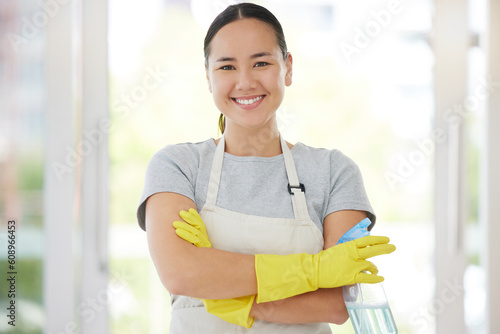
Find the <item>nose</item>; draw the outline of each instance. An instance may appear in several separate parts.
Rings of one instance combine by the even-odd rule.
[[[256,88],[256,82],[257,82],[255,77],[251,70],[243,69],[241,69],[238,74],[236,86],[236,89],[242,91],[246,91],[251,90]]]

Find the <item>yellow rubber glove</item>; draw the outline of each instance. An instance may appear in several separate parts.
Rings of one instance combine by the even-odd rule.
[[[247,328],[251,328],[255,319],[249,316],[255,297],[253,294],[252,296],[245,296],[237,298],[214,300],[202,299],[203,304],[208,312],[228,322]],[[201,217],[195,209],[191,208],[189,212],[185,211],[180,211],[179,216],[185,221],[176,221],[173,224],[176,229],[176,234],[183,239],[193,244],[198,247],[212,247],[207,234],[206,228]]]
[[[395,250],[395,246],[389,243],[389,238],[381,236],[368,236],[334,246],[317,254],[309,254],[271,255],[259,254],[255,256],[255,265],[258,287],[257,303],[279,300],[322,288],[331,288],[358,283],[378,283],[383,281],[383,277],[377,275],[378,271],[375,265],[366,259],[371,257],[390,253]]]
[[[179,212],[179,216],[185,221],[176,221],[172,224],[176,229],[176,234],[183,239],[193,244],[198,247],[212,248],[203,220],[195,209],[191,208],[188,212],[183,210]]]

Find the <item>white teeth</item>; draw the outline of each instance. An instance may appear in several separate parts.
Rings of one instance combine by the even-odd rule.
[[[238,103],[246,105],[252,104],[259,100],[263,98],[263,96],[261,96],[251,99],[247,100],[241,99],[235,99]]]

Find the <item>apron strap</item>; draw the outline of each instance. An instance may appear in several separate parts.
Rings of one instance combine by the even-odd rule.
[[[222,170],[222,166],[225,149],[225,144],[224,135],[222,135],[216,148],[215,153],[213,159],[208,187],[207,196],[205,205],[209,210],[213,211],[215,208],[218,192],[221,174]]]
[[[311,220],[308,212],[305,194],[305,189],[303,184],[300,184],[298,178],[292,154],[284,139],[280,136],[280,140],[289,184],[288,185],[288,190],[291,195],[295,219],[302,220]],[[214,154],[208,187],[207,196],[205,205],[207,209],[212,210],[214,209],[216,204],[220,180],[225,149],[225,144],[224,135],[222,135],[216,149]]]
[[[288,186],[288,191],[290,192],[292,199],[292,204],[293,206],[295,219],[302,220],[311,220],[308,212],[306,199],[305,196],[305,189],[304,185],[299,182],[292,154],[288,146],[283,138],[280,133],[281,146],[283,153],[285,165],[289,183]]]

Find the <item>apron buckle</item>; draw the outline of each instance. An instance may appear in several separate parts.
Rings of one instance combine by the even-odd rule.
[[[304,184],[300,183],[299,186],[290,186],[290,184],[288,184],[288,191],[291,195],[295,195],[294,194],[292,190],[292,188],[300,189],[304,194],[305,192],[305,188]]]

